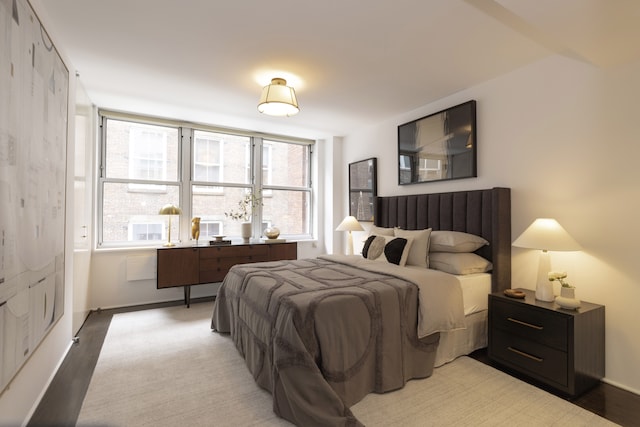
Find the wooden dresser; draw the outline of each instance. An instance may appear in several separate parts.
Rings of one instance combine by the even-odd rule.
[[[510,298],[499,292],[489,295],[489,338],[488,354],[491,359],[508,368],[545,384],[566,395],[576,396],[596,385],[604,375],[605,363],[605,306],[582,301],[579,310],[566,310],[551,302],[536,301],[534,291],[523,290],[526,294],[525,300]]]
[[[291,260],[297,258],[297,242],[283,242],[285,243],[243,244],[208,246],[178,247],[165,247],[157,249],[157,289],[184,286],[185,298],[185,303],[189,308],[190,302],[190,285],[221,282],[231,267],[237,264],[282,260]]]

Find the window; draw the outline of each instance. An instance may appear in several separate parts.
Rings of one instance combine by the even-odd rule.
[[[271,197],[273,194],[271,190],[263,186],[272,184],[273,174],[272,152],[273,146],[269,143],[265,141],[262,148],[262,185],[263,183],[262,197]],[[262,227],[263,230],[268,227]]]
[[[223,159],[222,139],[215,136],[217,135],[199,131],[194,131],[193,158],[193,180],[205,182],[221,182],[223,170]],[[222,188],[215,186],[195,186],[194,191],[222,192]]]
[[[162,180],[166,179],[166,170],[167,132],[156,126],[138,125],[140,126],[133,126],[129,135],[129,150],[131,161],[129,164],[129,177],[134,179],[149,180]]]
[[[264,140],[262,152],[263,156],[263,180],[267,181],[262,183],[263,193],[263,211],[262,221],[280,229],[283,236],[305,236],[311,234],[311,191],[309,175],[310,151],[310,146],[272,140]]]
[[[209,239],[213,236],[222,235],[222,225],[220,221],[201,220],[200,225],[200,235],[202,239]]]
[[[130,223],[129,228],[129,240],[136,241],[154,241],[163,240],[163,230],[164,228],[162,223]]]
[[[215,235],[240,236],[240,222],[229,219],[224,213],[237,209],[238,202],[243,199],[246,193],[253,190],[251,178],[252,158],[251,154],[252,138],[248,136],[211,132],[200,130],[194,130],[194,161],[192,193],[191,201],[193,216],[207,218],[210,222],[215,221],[218,225],[218,230],[213,234],[204,234],[202,227],[200,235],[204,238]],[[204,175],[200,173],[196,166],[208,160],[209,165],[214,162],[204,158],[205,152],[199,149],[200,141],[217,141],[218,151],[216,155],[220,160],[217,175],[213,174]]]
[[[116,245],[137,244],[141,241],[159,243],[167,233],[168,217],[158,215],[158,211],[163,205],[171,203],[179,206],[180,196],[179,172],[180,168],[179,127],[102,117],[102,140],[99,185],[98,191],[101,203],[98,222],[99,245]],[[172,221],[172,233],[178,234],[179,221]],[[159,234],[156,229],[157,223],[162,226]],[[154,224],[148,227],[142,224]]]
[[[238,210],[239,204],[249,193],[261,198],[245,219],[254,224],[254,238],[259,238],[264,229],[272,225],[279,228],[283,237],[291,239],[310,238],[312,228],[311,211],[312,189],[310,179],[312,141],[274,138],[266,139],[259,134],[215,130],[179,123],[135,116],[122,119],[123,115],[101,111],[102,130],[99,184],[98,247],[136,246],[162,243],[167,237],[168,217],[158,215],[159,208],[170,203],[181,207],[182,214],[180,219],[173,217],[171,235],[184,240],[190,238],[190,227],[180,231],[180,224],[186,224],[191,217],[200,216],[200,240],[207,240],[216,235],[224,235],[231,239],[240,237],[242,220],[234,220],[225,214]]]

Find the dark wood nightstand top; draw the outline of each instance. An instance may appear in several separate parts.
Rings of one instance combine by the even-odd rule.
[[[523,291],[526,295],[523,299],[508,297],[501,291],[492,294],[493,296],[517,303],[525,304],[542,308],[568,315],[576,315],[590,311],[602,307],[601,305],[582,301],[580,307],[574,310],[562,308],[554,302],[548,302],[540,301],[535,299],[535,292],[531,290],[518,288],[517,290]]]

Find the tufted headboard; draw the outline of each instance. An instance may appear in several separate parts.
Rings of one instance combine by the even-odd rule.
[[[491,243],[487,246],[481,248],[475,252],[493,263],[492,280],[492,292],[501,291],[511,287],[511,217],[510,188],[494,188],[490,189],[463,191],[444,193],[376,197],[374,224],[381,227],[397,227],[409,230],[427,229],[461,231],[481,236]]]

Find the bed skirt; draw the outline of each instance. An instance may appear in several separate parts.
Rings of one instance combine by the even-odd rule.
[[[488,310],[485,310],[471,314],[465,317],[466,329],[457,330],[446,332],[441,332],[439,344],[435,358],[435,367],[441,366],[463,355],[467,355],[476,350],[487,347],[487,332]]]

